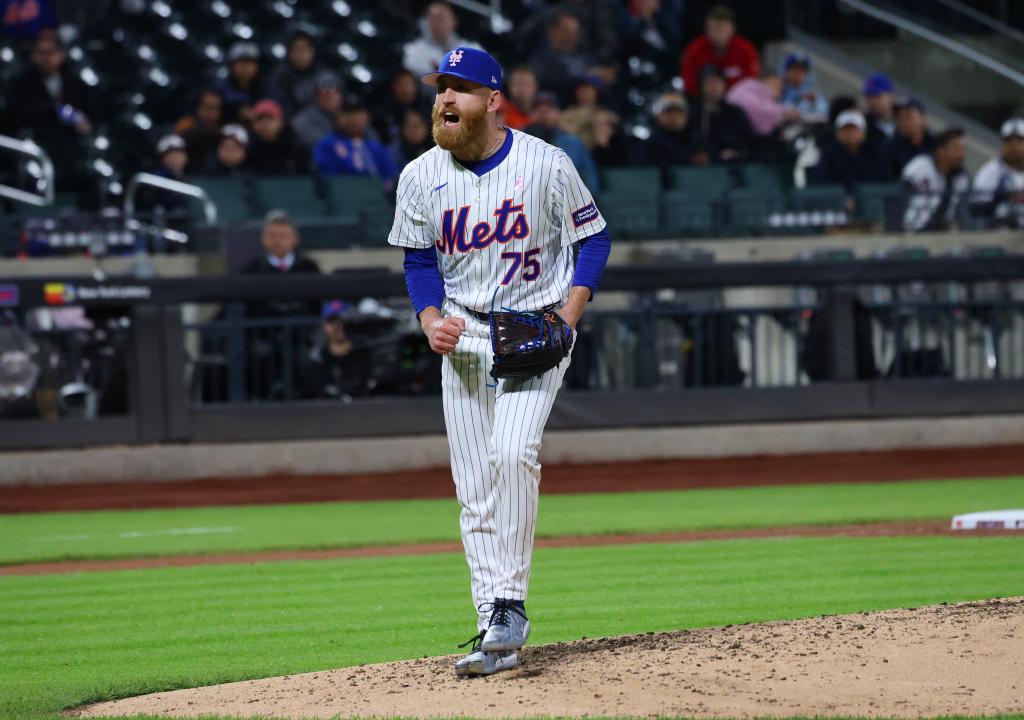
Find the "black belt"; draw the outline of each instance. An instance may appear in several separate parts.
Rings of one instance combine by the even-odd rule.
[[[464,306],[460,306],[465,313],[483,322],[488,323],[490,322],[490,315],[487,313],[479,312]]]
[[[477,311],[464,306],[460,306],[465,313],[481,321],[490,324],[490,314]],[[554,310],[557,306],[557,304],[552,304],[542,309],[545,311],[549,311]]]

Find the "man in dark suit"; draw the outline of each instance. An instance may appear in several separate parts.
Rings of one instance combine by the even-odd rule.
[[[293,367],[306,356],[311,340],[312,323],[308,326],[287,321],[305,318],[314,318],[320,314],[321,300],[311,298],[307,299],[274,299],[245,303],[246,318],[281,319],[281,327],[250,327],[246,332],[248,363],[247,387],[250,399],[278,399],[295,397],[295,390],[284,372],[288,354]],[[289,215],[281,210],[268,212],[261,235],[263,253],[244,266],[240,272],[253,275],[320,274],[320,269],[316,262],[298,253],[299,233]]]
[[[316,262],[298,253],[297,250],[300,240],[298,231],[289,215],[282,211],[272,211],[267,215],[261,235],[261,241],[264,252],[245,265],[241,270],[242,274],[275,275],[282,273],[320,273],[320,269]],[[247,306],[247,316],[252,317],[265,317],[316,316],[320,311],[320,302],[315,300],[279,300],[253,303]]]

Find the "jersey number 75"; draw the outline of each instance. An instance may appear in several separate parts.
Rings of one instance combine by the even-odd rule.
[[[508,285],[514,278],[517,272],[522,268],[522,272],[521,276],[524,281],[534,281],[539,277],[541,270],[541,266],[539,261],[536,256],[541,252],[541,248],[536,248],[523,252],[502,252],[500,257],[504,260],[510,260],[511,264],[502,281],[502,285]]]

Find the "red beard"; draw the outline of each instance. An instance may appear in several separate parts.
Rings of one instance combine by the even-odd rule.
[[[444,111],[435,105],[432,111],[432,128],[434,140],[438,146],[453,153],[456,157],[466,160],[476,160],[484,151],[485,133],[487,110],[483,108],[474,112],[459,112],[459,123],[453,127],[444,127],[442,115]]]

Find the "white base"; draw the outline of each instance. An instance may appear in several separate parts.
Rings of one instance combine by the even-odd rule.
[[[1003,510],[978,512],[954,516],[951,526],[953,530],[992,529],[1013,529],[1024,530],[1024,509],[1017,509],[1013,510]]]

